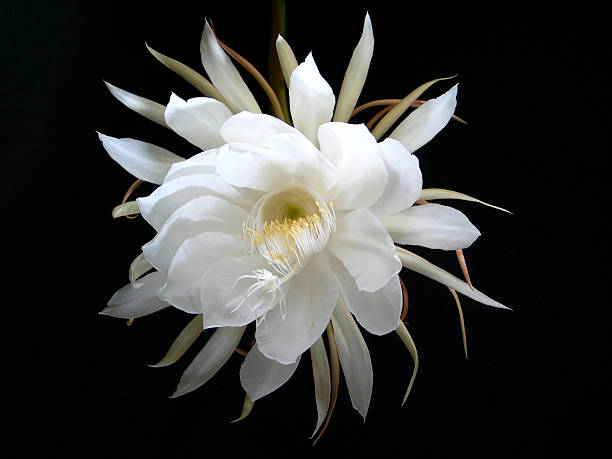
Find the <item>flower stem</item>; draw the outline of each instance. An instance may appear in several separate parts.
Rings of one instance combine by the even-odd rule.
[[[268,72],[270,84],[279,101],[286,121],[290,121],[286,87],[279,60],[276,51],[276,40],[279,34],[284,36],[286,27],[286,0],[272,0],[271,25],[271,30],[269,46]]]

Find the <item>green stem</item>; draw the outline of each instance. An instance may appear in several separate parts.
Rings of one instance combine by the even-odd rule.
[[[284,36],[286,25],[286,0],[272,0],[271,31],[269,49],[269,66],[268,71],[270,84],[274,92],[277,96],[280,102],[283,113],[288,123],[290,119],[287,94],[284,78],[281,69],[276,50],[276,40],[279,34]]]

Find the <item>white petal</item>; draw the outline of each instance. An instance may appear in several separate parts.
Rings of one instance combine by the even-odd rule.
[[[463,213],[451,207],[430,203],[422,205],[414,206],[401,213],[386,218],[382,221],[395,242],[406,245],[417,245],[433,249],[454,250],[467,248],[480,236],[480,232],[467,218]]]
[[[302,134],[296,132],[272,135],[263,140],[261,147],[245,143],[230,143],[221,147],[217,156],[216,172],[234,186],[251,188],[262,191],[274,191],[292,184],[299,184],[308,186],[323,192],[333,187],[338,181],[338,175],[335,168]]]
[[[281,134],[268,137],[262,142],[263,146],[277,153],[283,153],[292,158],[293,162],[291,168],[288,172],[288,180],[284,184],[286,185],[291,182],[299,183],[310,187],[322,193],[328,191],[338,183],[340,177],[335,166],[307,139],[300,133],[292,133],[288,134]]]
[[[127,171],[137,178],[151,183],[160,184],[162,183],[172,163],[182,161],[185,159],[164,149],[148,143],[128,138],[115,138],[98,133],[98,135],[109,155]]]
[[[368,72],[373,52],[374,44],[374,40],[371,22],[369,14],[366,14],[362,35],[354,51],[350,62],[344,77],[334,116],[334,121],[347,122],[356,104],[365,82]]]
[[[404,249],[397,247],[397,253],[401,260],[404,267],[430,278],[471,298],[479,302],[487,305],[504,309],[510,309],[500,303],[490,298],[477,290],[472,288],[464,281],[436,266],[424,259]]]
[[[233,116],[222,125],[220,132],[226,143],[247,143],[253,145],[260,146],[262,141],[267,137],[277,134],[288,133],[299,133],[299,131],[277,118],[266,114],[256,114],[248,112],[242,112]]]
[[[347,385],[353,407],[360,413],[365,420],[371,397],[373,382],[373,373],[369,351],[358,327],[345,305],[340,300],[332,316],[335,338],[342,369]]]
[[[205,328],[224,326],[233,326],[246,325],[265,313],[277,304],[281,294],[286,295],[286,288],[281,292],[267,293],[267,289],[260,289],[255,296],[247,297],[248,289],[257,282],[251,278],[243,278],[238,281],[239,277],[252,275],[253,271],[268,267],[266,261],[260,256],[235,256],[221,259],[209,267],[202,277],[200,294]],[[255,308],[255,303],[261,299],[262,304]]]
[[[294,168],[295,160],[292,156],[282,153],[271,152],[267,149],[243,143],[233,143],[222,146],[217,157],[216,169],[218,174],[229,183],[238,187],[247,187],[262,191],[272,191],[283,186]]]
[[[150,120],[165,127],[167,127],[164,117],[164,113],[165,107],[158,103],[131,93],[115,86],[105,81],[105,84],[113,96],[123,104],[130,109]]]
[[[164,183],[186,175],[205,174],[215,173],[216,158],[218,151],[217,147],[197,154],[184,161],[172,164],[169,171],[164,180]]]
[[[323,192],[333,187],[338,181],[338,175],[334,166],[300,133],[286,133],[269,136],[263,141],[261,147],[243,143],[233,143],[222,146],[217,157],[216,168],[217,173],[229,183],[238,187],[246,187],[262,191],[273,191],[294,184],[299,184],[311,187]]]
[[[169,306],[169,304],[159,298],[158,293],[164,281],[165,277],[163,273],[158,272],[154,272],[145,276],[140,280],[141,286],[136,288],[130,284],[128,284],[114,294],[109,301],[107,307],[100,314],[126,319],[142,317],[156,312]]]
[[[251,92],[228,56],[218,43],[210,26],[207,21],[200,43],[200,48],[202,63],[213,84],[219,92],[223,95],[232,111],[236,113],[245,110],[255,113],[262,113]]]
[[[226,327],[216,330],[183,374],[176,390],[172,397],[173,398],[183,395],[200,387],[216,374],[219,369],[230,359],[243,334],[246,327]]]
[[[240,369],[240,379],[242,386],[252,400],[255,401],[269,394],[277,389],[287,382],[296,370],[300,360],[300,357],[293,363],[286,365],[281,364],[275,360],[268,358],[260,352],[257,345],[251,348]]]
[[[188,141],[203,150],[208,150],[212,148],[217,147],[225,143],[219,132],[221,125],[232,116],[231,112],[224,104],[217,100],[211,98],[201,97],[193,98],[186,101],[179,97],[173,93],[167,106],[164,114],[166,123],[169,127]]]
[[[292,363],[319,338],[327,326],[338,297],[338,288],[334,277],[327,263],[327,255],[319,254],[312,257],[307,264],[297,276],[291,279],[286,299],[286,317],[282,317],[280,305],[269,311],[256,330],[256,339],[260,350],[268,357],[276,360],[284,364]]]
[[[395,247],[383,224],[367,209],[362,208],[343,215],[339,215],[337,219],[337,230],[330,238],[327,248],[342,261],[345,267],[354,278],[359,289],[368,292],[376,292],[386,285],[401,269],[401,264],[395,253]]]
[[[166,282],[160,293],[160,297],[180,309],[190,313],[202,313],[203,309],[200,297],[200,291],[202,283],[202,277],[211,265],[222,258],[241,255],[242,251],[241,243],[238,237],[216,232],[207,232],[188,239],[180,246],[175,255],[170,266]]]
[[[334,257],[330,257],[330,264],[338,282],[340,295],[349,309],[364,328],[375,335],[382,335],[397,329],[399,323],[403,302],[402,292],[398,276],[394,276],[380,289],[372,293],[359,290],[354,279],[339,260]]]
[[[248,213],[243,209],[215,196],[202,196],[189,201],[174,212],[161,228],[155,238],[143,246],[142,250],[148,261],[160,271],[167,272],[178,249],[185,240],[205,232],[220,232],[232,235],[238,235],[243,233],[242,222],[246,220]]]
[[[419,197],[422,187],[422,176],[420,171],[418,158],[403,147],[401,143],[391,138],[388,138],[379,144],[379,153],[386,167],[388,178],[384,192],[381,197],[370,209],[377,217],[381,219],[388,216],[393,215],[410,207]]]
[[[138,206],[145,220],[158,231],[165,222],[176,210],[189,201],[201,196],[210,195],[219,197],[246,210],[250,210],[260,194],[251,190],[237,188],[229,184],[221,177],[215,174],[198,174],[179,177],[166,183],[159,187],[149,196],[137,199]]]
[[[401,142],[409,151],[413,153],[419,148],[431,140],[438,132],[444,128],[453,115],[457,103],[456,98],[458,84],[437,98],[429,100],[415,110],[403,121],[398,126],[389,136]]]
[[[365,126],[334,122],[324,124],[319,128],[318,133],[322,154],[336,167],[341,179],[336,186],[336,195],[334,199],[334,206],[337,210],[352,209],[363,207],[368,207],[376,202],[383,194],[387,180],[387,174],[385,166],[379,155],[377,142]]]
[[[317,130],[320,125],[331,120],[335,102],[335,98],[332,89],[319,72],[312,55],[310,53],[304,63],[300,64],[291,75],[289,90],[290,108],[294,126],[317,146]]]

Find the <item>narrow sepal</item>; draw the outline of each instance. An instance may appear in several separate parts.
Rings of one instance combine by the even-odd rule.
[[[317,424],[310,438],[312,439],[323,423],[327,415],[329,409],[331,394],[331,378],[329,364],[325,347],[321,336],[310,349],[313,373],[315,396],[317,411]]]
[[[337,103],[333,120],[346,123],[349,119],[364,86],[368,72],[373,53],[374,45],[374,40],[371,21],[369,15],[370,14],[366,14],[362,35],[354,51],[343,80]]]
[[[400,247],[396,247],[398,256],[404,267],[430,278],[467,296],[483,304],[503,309],[509,309],[509,308],[485,295],[477,290],[470,287],[467,283],[415,254]]]
[[[402,402],[402,406],[405,403],[411,390],[417,374],[419,363],[418,353],[414,342],[411,336],[403,322],[400,322],[396,332],[408,350],[413,360],[414,366],[412,375],[406,392]]]
[[[187,325],[180,333],[174,341],[163,358],[158,362],[148,366],[155,367],[165,367],[171,365],[180,359],[202,333],[203,325],[202,315],[199,314],[194,316],[192,320]]]
[[[148,119],[162,126],[167,127],[164,117],[165,106],[153,101],[131,93],[104,81],[105,84],[108,89],[115,98],[128,108]]]

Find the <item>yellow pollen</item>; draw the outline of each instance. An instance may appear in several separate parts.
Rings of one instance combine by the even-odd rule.
[[[335,221],[336,217],[334,209],[326,204],[324,200],[312,199],[313,195],[306,190],[296,189],[263,196],[252,208],[248,218],[243,222],[241,239],[245,242],[245,249],[249,254],[258,253],[282,276],[292,275],[299,271],[313,254],[321,252],[325,247],[331,233],[336,230]]]

